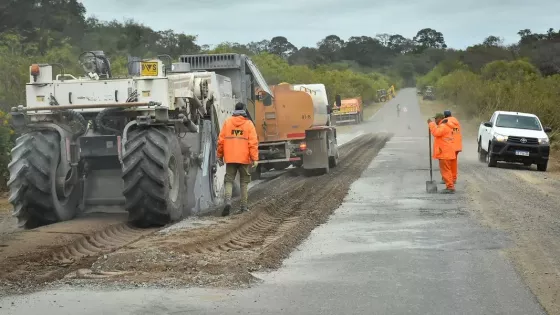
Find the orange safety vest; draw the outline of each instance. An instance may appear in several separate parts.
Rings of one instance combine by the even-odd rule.
[[[455,149],[458,153],[462,151],[462,133],[461,126],[459,122],[456,118],[451,116],[451,117],[446,118],[448,122],[447,123],[453,128],[454,144]]]
[[[438,126],[435,122],[430,122],[429,126],[430,132],[434,137],[433,151],[433,159],[452,160],[456,158],[453,133],[453,128],[449,125],[447,120],[445,118]]]
[[[237,116],[232,116],[226,120],[220,132],[218,141],[217,156],[219,158],[223,158],[225,163],[230,163],[251,164],[252,161],[258,161],[258,140],[255,127],[251,120],[243,116],[239,115]]]

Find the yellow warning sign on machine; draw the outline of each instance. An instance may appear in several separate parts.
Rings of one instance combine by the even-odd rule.
[[[158,62],[141,62],[141,76],[158,76]]]

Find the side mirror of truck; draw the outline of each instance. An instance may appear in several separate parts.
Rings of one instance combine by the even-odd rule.
[[[490,127],[492,127],[492,123],[490,122],[486,122],[482,124],[486,127],[492,128]]]
[[[335,97],[335,102],[337,107],[341,107],[341,97],[338,93]]]
[[[547,133],[552,132],[552,128],[550,127],[544,127],[544,132]]]

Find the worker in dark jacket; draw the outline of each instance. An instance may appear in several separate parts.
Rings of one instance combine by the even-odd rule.
[[[248,185],[251,181],[250,170],[250,166],[256,167],[258,163],[258,140],[256,130],[252,121],[248,119],[246,109],[244,103],[237,103],[232,116],[226,120],[220,132],[218,140],[217,156],[220,164],[226,163],[226,173],[224,182],[225,190],[225,200],[226,204],[222,213],[225,217],[230,213],[233,182],[239,171],[240,177],[241,201],[241,212],[248,211]]]

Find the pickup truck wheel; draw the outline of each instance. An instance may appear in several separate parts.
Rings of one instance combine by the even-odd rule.
[[[497,165],[497,160],[493,157],[491,153],[487,153],[486,155],[487,163],[488,167],[496,167]]]
[[[490,142],[488,146],[488,151],[486,154],[486,160],[488,167],[495,167],[497,166],[497,162],[496,158],[494,158],[492,153],[490,152],[494,151],[492,149],[492,145]]]
[[[548,161],[545,161],[545,162],[537,164],[537,170],[542,172],[546,172],[547,168]]]
[[[479,161],[482,162],[486,162],[486,157],[487,153],[482,149],[480,143],[478,143],[478,151]]]
[[[497,162],[496,159],[491,156],[491,154],[487,154],[487,163],[488,167],[495,167],[497,166]]]

